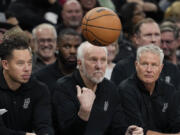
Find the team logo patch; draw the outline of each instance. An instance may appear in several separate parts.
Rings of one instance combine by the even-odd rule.
[[[107,111],[108,109],[109,104],[108,101],[105,101],[104,104],[104,111]]]
[[[168,107],[168,103],[164,103],[162,110],[162,112],[166,112],[166,111]]]
[[[30,98],[28,98],[24,99],[24,101],[23,108],[26,109],[29,107],[30,102]]]

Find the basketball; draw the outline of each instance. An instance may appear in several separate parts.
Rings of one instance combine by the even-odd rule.
[[[82,33],[86,40],[93,44],[93,45],[102,46],[106,46],[116,41],[118,38],[120,34],[122,27],[121,22],[118,16],[115,12],[110,9],[103,7],[96,7],[98,8],[94,8],[87,12],[83,18],[81,27],[82,29]]]

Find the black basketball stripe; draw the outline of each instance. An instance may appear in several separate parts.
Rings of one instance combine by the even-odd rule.
[[[81,25],[86,25],[86,27],[89,26],[93,27],[106,29],[110,30],[121,31],[121,29],[108,28],[107,28],[100,26],[89,25],[86,23],[87,24],[83,24]]]
[[[105,43],[110,44],[111,42],[107,42],[107,41],[105,41],[97,37],[96,35],[94,35],[94,33],[88,30],[85,30],[89,32],[95,37],[95,39],[97,39]],[[87,34],[87,37],[89,39],[88,34]],[[86,32],[87,33],[87,32]]]
[[[106,14],[104,15],[98,16],[94,18],[90,19],[89,18],[86,20],[91,21],[97,19],[101,17],[108,16],[117,16],[113,14]]]

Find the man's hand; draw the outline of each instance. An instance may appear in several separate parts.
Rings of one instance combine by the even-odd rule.
[[[95,97],[95,93],[90,89],[83,87],[84,88],[80,88],[77,84],[76,88],[77,86],[77,97],[80,103],[80,109],[78,113],[79,117],[84,120],[87,121],[88,121],[89,117],[92,107],[93,104],[96,96]]]
[[[144,134],[143,129],[143,128],[133,125],[132,125],[130,126],[129,126],[125,134],[126,135],[143,135]]]

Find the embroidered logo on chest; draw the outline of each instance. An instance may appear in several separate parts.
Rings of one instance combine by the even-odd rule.
[[[105,101],[104,104],[104,111],[107,111],[108,109],[109,104],[108,101]]]
[[[171,81],[171,77],[170,76],[166,76],[165,78],[165,82],[170,83]]]
[[[163,105],[162,112],[166,112],[166,111],[168,107],[168,103],[164,103]]]
[[[23,108],[26,109],[29,107],[30,102],[30,98],[25,98],[24,101]]]

